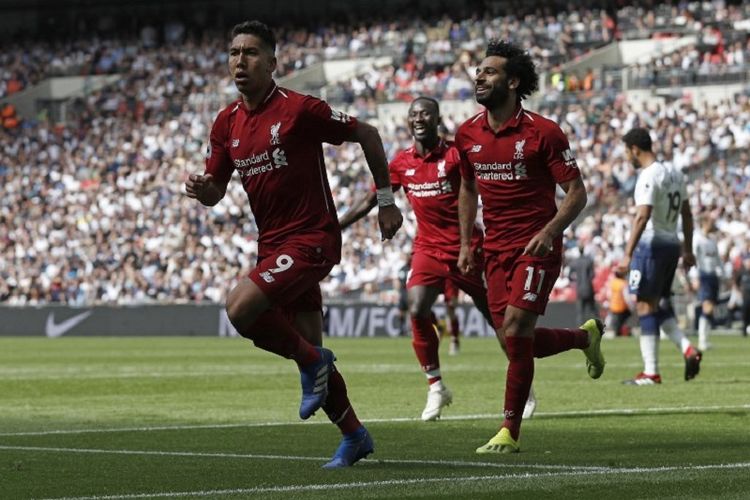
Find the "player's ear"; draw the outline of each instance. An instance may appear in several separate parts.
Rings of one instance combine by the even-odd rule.
[[[519,87],[520,83],[520,79],[517,77],[512,77],[508,79],[508,88],[512,90],[516,90]]]
[[[272,74],[276,71],[277,65],[277,59],[275,56],[271,56],[270,63],[270,73]]]

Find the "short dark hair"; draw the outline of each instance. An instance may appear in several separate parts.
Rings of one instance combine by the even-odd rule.
[[[633,128],[623,136],[623,140],[628,147],[636,146],[644,152],[651,152],[652,148],[652,140],[648,131],[644,128]]]
[[[250,34],[258,37],[274,54],[276,49],[276,37],[270,28],[265,24],[256,20],[242,22],[234,26],[230,33],[232,39],[241,34]]]
[[[491,39],[488,44],[486,51],[485,57],[498,56],[506,59],[504,70],[508,77],[514,77],[518,78],[520,82],[516,92],[521,101],[539,89],[539,77],[534,63],[529,53],[508,41],[496,39]]]
[[[431,97],[425,96],[419,96],[413,100],[410,106],[414,105],[417,101],[426,101],[431,103],[435,106],[437,114],[439,115],[440,113],[440,109],[439,104],[437,100]]]

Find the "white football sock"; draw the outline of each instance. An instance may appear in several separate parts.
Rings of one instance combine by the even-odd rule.
[[[660,326],[661,331],[667,335],[670,339],[680,350],[680,352],[684,354],[691,345],[690,341],[685,336],[678,326],[675,318],[671,317],[663,321]]]
[[[659,373],[658,368],[658,357],[659,337],[656,335],[640,335],[640,346],[642,357],[644,364],[644,373],[648,375],[655,375]]]
[[[710,329],[710,323],[709,319],[705,316],[701,315],[699,319],[698,333],[699,335],[699,345],[706,345],[708,342],[708,333]]]

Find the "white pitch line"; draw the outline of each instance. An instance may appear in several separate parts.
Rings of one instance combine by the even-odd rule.
[[[79,448],[45,447],[0,445],[0,450],[52,452],[59,453],[103,454],[122,455],[171,456],[203,458],[218,458],[264,460],[308,461],[325,462],[330,461],[329,457],[294,456],[288,455],[250,454],[226,453],[215,453],[180,451],[138,450],[101,449]],[[584,470],[597,471],[608,468],[599,466],[572,466],[548,464],[509,464],[486,462],[451,460],[384,459],[383,459],[370,459],[367,463],[382,463],[410,465],[424,465],[462,467],[497,468],[527,468],[545,470]]]
[[[423,478],[359,482],[289,486],[263,487],[240,489],[206,490],[196,491],[147,493],[97,496],[50,498],[45,500],[120,500],[147,498],[165,498],[185,496],[196,497],[210,497],[241,494],[246,495],[250,494],[339,490],[383,487],[450,482],[454,483],[461,483],[483,481],[495,481],[521,479],[541,479],[570,476],[591,475],[660,473],[670,471],[684,471],[750,468],[750,463],[735,463],[685,467],[680,466],[649,468],[638,468],[588,471],[576,470],[561,472],[523,473],[481,476],[460,476],[433,478]]]
[[[26,368],[19,369],[5,368],[0,368],[0,378],[5,381],[68,380],[96,380],[138,378],[149,379],[172,378],[182,378],[266,375],[267,376],[292,376],[296,375],[286,367],[280,366],[262,369],[245,367],[233,368],[211,369],[196,371],[145,371],[123,370],[99,372],[73,369],[67,370],[54,370],[50,369],[44,372],[32,371]],[[415,370],[412,364],[347,366],[346,374],[413,374]],[[454,373],[476,373],[486,371],[486,368],[475,365],[466,364],[450,365],[450,371]],[[611,368],[638,368],[643,365],[638,362],[607,365]],[[583,362],[557,368],[557,369],[580,371],[584,365]],[[743,361],[722,363],[722,367],[726,368],[746,366]],[[682,368],[685,363],[661,363],[662,368]]]
[[[327,425],[331,423],[322,419],[313,421],[260,422],[225,424],[207,424],[110,428],[67,429],[36,431],[10,432],[0,433],[0,437],[58,435],[96,433],[139,432],[193,430],[198,429],[221,429],[308,425]],[[548,412],[536,412],[532,420],[537,419],[559,417],[575,417],[648,415],[745,410],[750,410],[750,403],[739,405],[683,406],[675,407],[625,408],[595,410]],[[463,421],[493,419],[500,419],[499,411],[497,414],[477,414],[442,416],[440,420],[451,421]],[[397,417],[389,418],[363,419],[363,423],[393,423],[422,422],[418,417]]]

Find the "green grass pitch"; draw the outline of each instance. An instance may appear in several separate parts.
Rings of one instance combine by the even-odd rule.
[[[299,376],[293,363],[259,351],[242,339],[212,338],[122,338],[0,339],[0,499],[221,498],[304,498],[337,499],[366,498],[566,498],[585,499],[698,498],[737,499],[750,497],[750,341],[736,336],[716,336],[696,380],[684,383],[682,358],[669,340],[661,343],[662,386],[628,387],[620,383],[641,369],[637,338],[621,338],[602,342],[608,365],[601,380],[588,379],[580,350],[536,361],[535,389],[539,400],[537,415],[523,424],[520,455],[480,457],[473,451],[498,431],[506,363],[495,339],[464,339],[460,356],[447,357],[447,345],[441,346],[444,381],[454,391],[454,401],[440,422],[424,423],[418,420],[426,398],[426,380],[419,371],[408,339],[337,339],[326,342],[336,354],[354,405],[375,438],[376,453],[347,470],[325,471],[319,467],[331,457],[340,437],[321,411],[307,423],[298,421]]]

